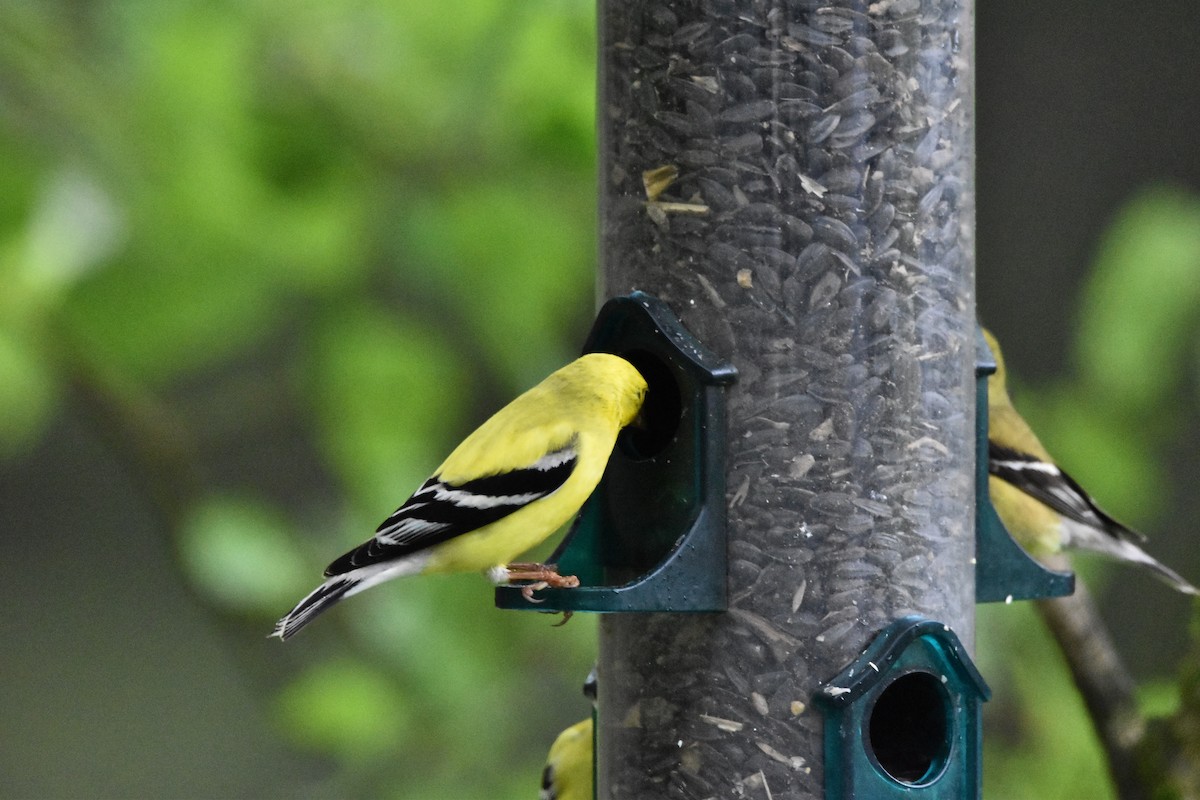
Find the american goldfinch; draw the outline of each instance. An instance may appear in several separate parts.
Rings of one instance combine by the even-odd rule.
[[[549,752],[543,773],[539,800],[592,800],[594,793],[594,730],[593,719],[589,717],[564,730],[556,739]],[[594,703],[596,699],[596,673],[594,667],[584,685],[584,692]]]
[[[537,580],[526,592],[547,586],[577,587],[577,578],[558,575],[552,565],[510,563],[520,554],[543,541],[574,516],[598,484],[620,431],[638,416],[647,387],[644,377],[628,362],[612,354],[587,354],[557,371],[500,410],[466,438],[408,500],[382,522],[371,539],[335,560],[325,571],[326,580],[277,623],[272,635],[285,640],[334,603],[389,579],[414,574],[485,571],[495,580]]]
[[[1175,572],[1144,552],[1139,545],[1147,540],[1144,536],[1120,523],[1101,510],[1077,482],[1057,466],[1028,425],[1013,407],[1006,388],[1006,373],[999,345],[991,333],[985,330],[984,335],[997,362],[996,372],[988,378],[989,491],[994,507],[1006,527],[1021,545],[1035,557],[1061,552],[1064,548],[1095,551],[1117,559],[1142,565],[1177,590],[1194,595],[1199,591]]]
[[[593,720],[589,717],[565,729],[557,738],[551,747],[543,773],[539,800],[591,800],[593,796],[593,739],[594,735]]]

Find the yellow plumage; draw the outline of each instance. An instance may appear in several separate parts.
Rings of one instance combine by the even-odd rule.
[[[1006,387],[1006,371],[999,344],[991,333],[985,330],[984,334],[997,362],[997,370],[988,380],[989,490],[992,502],[1003,523],[1019,544],[1034,556],[1045,556],[1067,549],[1084,549],[1143,566],[1177,590],[1189,594],[1199,593],[1193,585],[1146,553],[1139,545],[1145,537],[1117,521],[1103,511],[1078,483],[1056,465],[1033,431],[1013,406]]]
[[[1059,515],[1050,508],[1009,483],[994,475],[989,475],[989,491],[993,504],[1010,532],[1027,551],[1036,556],[1050,555],[1061,551],[1063,538],[1059,528]],[[1006,369],[999,343],[986,328],[983,332],[996,361],[996,372],[988,377],[988,431],[989,441],[1023,452],[1049,463],[1054,461],[1030,427],[1013,406],[1006,385]]]
[[[592,719],[588,718],[564,730],[557,738],[550,749],[542,778],[542,786],[538,800],[593,800],[594,769],[593,764],[594,732]]]
[[[333,562],[325,572],[328,579],[279,621],[273,634],[284,640],[336,602],[386,580],[410,574],[476,571],[527,578],[526,574],[503,570],[517,556],[545,540],[574,516],[600,480],[620,430],[636,418],[648,387],[642,375],[624,359],[608,354],[588,354],[563,367],[501,409],[466,438],[423,485],[380,526],[373,538]],[[562,579],[554,571],[542,570],[548,579]]]
[[[597,486],[620,431],[638,415],[646,389],[645,380],[626,360],[607,354],[590,354],[557,371],[495,414],[458,446],[435,473],[451,485],[529,465],[548,453],[575,441],[579,462],[560,489],[503,519],[439,547],[423,573],[478,571],[512,562],[519,555],[542,542],[573,517]]]

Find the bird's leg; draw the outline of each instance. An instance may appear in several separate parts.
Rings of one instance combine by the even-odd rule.
[[[522,588],[522,595],[529,602],[542,602],[532,597],[535,591],[546,588],[574,588],[580,585],[579,579],[572,575],[560,575],[557,571],[557,565],[525,562],[516,562],[506,565],[507,578],[510,582],[518,580],[534,581]]]
[[[557,572],[557,565],[525,562],[516,562],[506,565],[507,577],[509,581],[522,580],[545,582],[546,586],[556,588],[573,588],[578,587],[580,583],[578,577],[571,575],[562,575]]]

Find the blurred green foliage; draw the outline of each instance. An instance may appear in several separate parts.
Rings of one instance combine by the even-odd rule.
[[[994,695],[984,708],[984,797],[988,800],[1006,800],[1095,798],[1113,798],[1104,757],[1084,707],[1064,666],[1060,653],[1032,607],[1026,603],[981,605],[977,616],[978,664]]]
[[[1131,199],[1117,216],[1099,246],[1093,270],[1073,314],[1079,325],[1070,346],[1074,370],[1048,385],[1020,390],[1020,408],[1062,463],[1118,516],[1147,526],[1166,507],[1160,492],[1173,484],[1166,472],[1176,448],[1188,442],[1179,432],[1192,429],[1200,404],[1200,314],[1200,196],[1174,186],[1153,187]]]
[[[340,549],[356,543],[412,489],[465,429],[574,353],[591,316],[594,257],[594,25],[588,0],[468,0],[449,9],[436,3],[149,2],[83,3],[6,3],[0,24],[0,456],[14,463],[32,451],[64,406],[108,398],[113,439],[144,441],[140,450],[214,451],[287,415],[304,457],[292,463],[251,463],[251,477],[230,488],[222,476],[234,459],[209,456],[196,476],[144,491],[160,501],[182,571],[235,638],[260,637]],[[466,576],[424,580],[357,598],[277,654],[263,697],[282,739],[317,760],[309,792],[392,798],[527,798],[535,796],[542,759],[555,729],[588,713],[577,688],[593,657],[595,622],[581,617],[554,631],[544,617],[496,612],[483,581]],[[1114,225],[1082,307],[1076,376],[1028,396],[1027,412],[1071,463],[1124,465],[1106,474],[1080,474],[1118,511],[1146,520],[1169,430],[1195,411],[1195,396],[1172,417],[1145,418],[1197,363],[1195,306],[1200,289],[1200,214],[1195,196],[1165,189],[1138,199]],[[998,697],[989,713],[987,778],[990,798],[1104,797],[1107,790],[1095,743],[1054,651],[1026,612],[992,608],[981,617],[980,656]],[[328,492],[280,492],[271,472],[322,475]],[[147,407],[161,426],[137,430]],[[58,753],[29,769],[58,769]],[[157,461],[142,480],[165,481]],[[213,409],[212,396],[243,398]]]
[[[470,0],[451,9],[427,2],[325,4],[265,2],[6,3],[0,23],[0,452],[11,461],[32,452],[64,401],[108,403],[109,436],[135,444],[127,458],[151,457],[146,494],[160,501],[185,575],[238,637],[265,637],[274,619],[313,586],[326,562],[365,535],[414,488],[467,428],[576,352],[591,315],[594,262],[594,26],[590,2]],[[593,659],[594,622],[582,618],[557,631],[544,616],[499,614],[483,579],[468,576],[410,583],[400,591],[366,597],[307,637],[271,652],[278,662],[264,698],[282,738],[326,764],[313,791],[368,797],[525,798],[536,794],[544,754],[554,731],[588,712],[578,688]],[[297,463],[256,464],[227,444],[280,421],[306,439]],[[311,496],[279,491],[283,473],[325,475],[328,489]],[[165,475],[160,451],[179,451],[198,471],[184,480]],[[262,477],[227,485],[239,457]],[[147,418],[164,424],[136,431]]]
[[[1178,467],[1200,414],[1200,220],[1200,196],[1175,186],[1156,186],[1130,199],[1113,221],[1099,247],[1094,266],[1073,314],[1079,325],[1070,346],[1074,370],[1045,386],[1021,385],[1019,371],[1012,365],[1015,401],[1048,448],[1115,516],[1145,530],[1160,530],[1174,521],[1177,535],[1192,534],[1188,520],[1167,520],[1165,511],[1177,506],[1176,491],[1189,492],[1189,474]],[[989,798],[1054,797],[1113,797],[1089,719],[1062,663],[1031,608],[982,607],[979,620],[984,675],[1003,677],[995,693],[985,737],[985,795]],[[1139,701],[1146,716],[1161,717],[1175,713],[1181,698],[1177,681],[1155,680],[1139,690]],[[1076,568],[1092,587],[1130,574],[1130,568],[1084,557],[1075,559]],[[1146,592],[1169,592],[1143,575]],[[1186,629],[1160,633],[1180,642],[1187,637]]]
[[[311,581],[312,575],[305,561],[296,553],[291,539],[292,531],[288,521],[275,509],[253,500],[240,501],[232,498],[215,495],[199,500],[189,512],[178,534],[182,564],[190,576],[217,602],[236,612],[252,612],[259,619],[294,601],[296,588]]]

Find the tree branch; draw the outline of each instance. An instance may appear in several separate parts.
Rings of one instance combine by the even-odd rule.
[[[1106,755],[1110,774],[1120,800],[1150,800],[1151,792],[1138,768],[1137,753],[1146,734],[1146,721],[1139,712],[1134,694],[1135,685],[1112,641],[1090,593],[1077,576],[1075,594],[1067,597],[1036,601],[1036,608],[1051,632],[1070,669]],[[1050,566],[1056,569],[1070,568],[1063,560]]]

